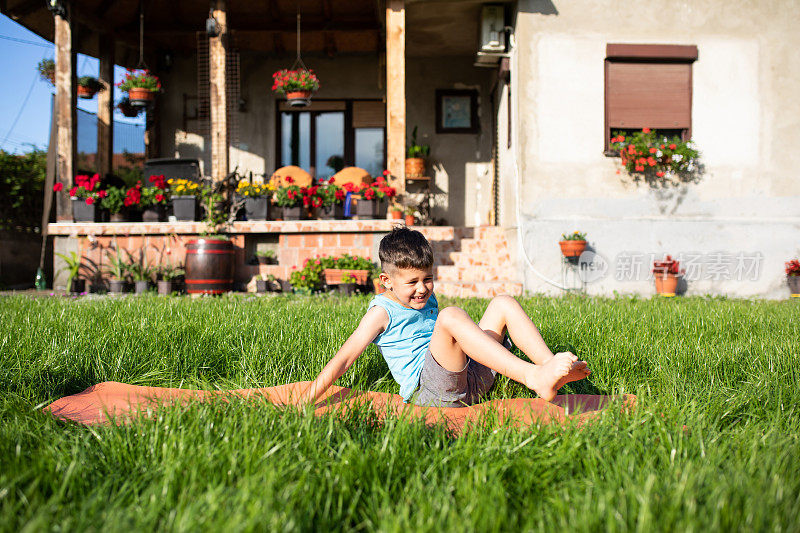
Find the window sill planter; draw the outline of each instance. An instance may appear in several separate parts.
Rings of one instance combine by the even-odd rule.
[[[289,106],[294,107],[306,107],[310,105],[310,101],[312,93],[311,91],[292,91],[286,93],[286,100]]]
[[[109,213],[109,222],[116,223],[125,222],[129,222],[128,212],[124,209],[117,213]]]
[[[247,197],[245,200],[245,213],[248,220],[256,220],[263,221],[268,220],[269,214],[269,199],[266,197]]]
[[[673,297],[676,293],[676,289],[678,281],[678,275],[667,273],[655,273],[655,285],[657,294],[668,297]]]
[[[72,198],[72,202],[73,218],[74,222],[98,222],[99,211],[94,204],[87,204],[84,198]]]
[[[294,207],[283,207],[283,221],[295,221],[303,219],[304,209],[299,206]]]
[[[582,254],[586,247],[587,242],[584,240],[567,240],[565,241],[559,241],[559,245],[563,256],[569,258],[574,257],[578,257]]]
[[[192,195],[186,195],[182,196],[173,196],[172,200],[173,213],[177,221],[195,221],[196,217],[197,205],[196,196]]]
[[[150,206],[142,211],[142,222],[162,222],[166,220],[166,208],[162,205],[156,205],[154,206]]]
[[[800,276],[791,275],[787,277],[787,281],[789,288],[791,296],[795,298],[800,298]]]
[[[332,205],[319,207],[317,211],[317,215],[320,220],[325,220],[344,219],[344,206],[341,204],[334,204]]]
[[[324,272],[326,285],[337,285],[342,284],[342,277],[349,274],[355,278],[355,283],[361,285],[366,285],[368,280],[369,272],[368,270],[338,269],[325,269]]]
[[[424,158],[407,158],[405,161],[405,173],[407,178],[424,177],[426,167]]]
[[[129,89],[128,95],[131,105],[135,107],[146,107],[155,100],[155,93],[147,89],[138,87]]]
[[[157,291],[158,295],[166,296],[170,295],[173,291],[173,282],[171,281],[159,280],[157,283]]]
[[[356,205],[356,215],[361,219],[376,219],[385,218],[388,206],[386,201],[373,199],[369,200],[361,198],[358,201]]]

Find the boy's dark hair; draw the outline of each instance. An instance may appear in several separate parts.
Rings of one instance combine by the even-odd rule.
[[[434,256],[432,248],[429,242],[419,231],[411,230],[406,227],[395,227],[392,232],[383,237],[379,246],[379,255],[382,270],[387,272],[387,267],[391,267],[403,269],[409,268],[420,269],[426,269],[432,267],[434,262]]]

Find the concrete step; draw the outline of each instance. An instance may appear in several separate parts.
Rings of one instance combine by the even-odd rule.
[[[441,295],[453,297],[470,297],[491,298],[503,294],[509,294],[513,296],[522,296],[523,284],[512,281],[494,281],[492,282],[440,282],[435,284],[435,292]]]

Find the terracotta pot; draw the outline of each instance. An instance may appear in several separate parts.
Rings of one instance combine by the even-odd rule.
[[[800,297],[800,276],[796,276],[792,275],[787,277],[787,281],[790,291],[791,297]]]
[[[390,215],[392,220],[399,220],[403,218],[403,216],[402,211],[390,211]]]
[[[97,91],[93,90],[86,86],[78,85],[77,88],[77,97],[84,99],[89,99],[93,98]]]
[[[287,102],[291,107],[305,107],[309,105],[312,92],[310,91],[292,91],[285,94]]]
[[[155,97],[155,93],[147,89],[141,88],[131,88],[128,93],[128,97],[130,101],[133,106],[140,107],[145,106],[154,101]]]
[[[583,240],[578,241],[576,240],[569,240],[567,241],[559,241],[559,245],[561,249],[562,254],[566,257],[577,257],[581,255],[585,248],[587,243]]]
[[[656,292],[664,296],[675,296],[675,293],[678,281],[678,276],[674,274],[664,273],[655,273],[655,280]]]
[[[426,165],[425,167],[425,160],[422,158],[407,158],[405,161],[405,171],[406,177],[423,177],[425,174]]]
[[[324,269],[325,280],[328,285],[337,285],[342,283],[342,277],[347,274],[351,275],[356,279],[355,283],[361,285],[365,285],[368,280],[369,271],[365,270],[337,269]]]
[[[415,222],[415,217],[412,215],[405,215],[404,220],[406,226],[413,226]]]

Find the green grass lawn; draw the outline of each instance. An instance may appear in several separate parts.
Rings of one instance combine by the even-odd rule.
[[[628,414],[612,409],[584,428],[547,426],[518,430],[491,424],[455,439],[443,428],[391,419],[381,428],[367,411],[319,419],[293,410],[281,411],[261,400],[237,400],[168,408],[123,427],[85,427],[58,421],[40,410],[42,405],[107,379],[145,385],[203,388],[263,387],[313,378],[354,328],[367,306],[368,298],[287,297],[257,298],[239,296],[216,299],[129,297],[118,299],[0,298],[0,529],[9,531],[288,530],[472,531],[531,530],[797,531],[800,526],[800,325],[800,309],[795,301],[770,302],[696,298],[658,299],[525,298],[523,304],[553,351],[570,350],[591,363],[592,377],[562,392],[635,393],[640,407]],[[385,364],[373,345],[337,384],[397,393]],[[494,397],[530,396],[526,389],[502,377],[490,394]],[[478,319],[487,300],[441,300],[442,305],[456,303]]]

